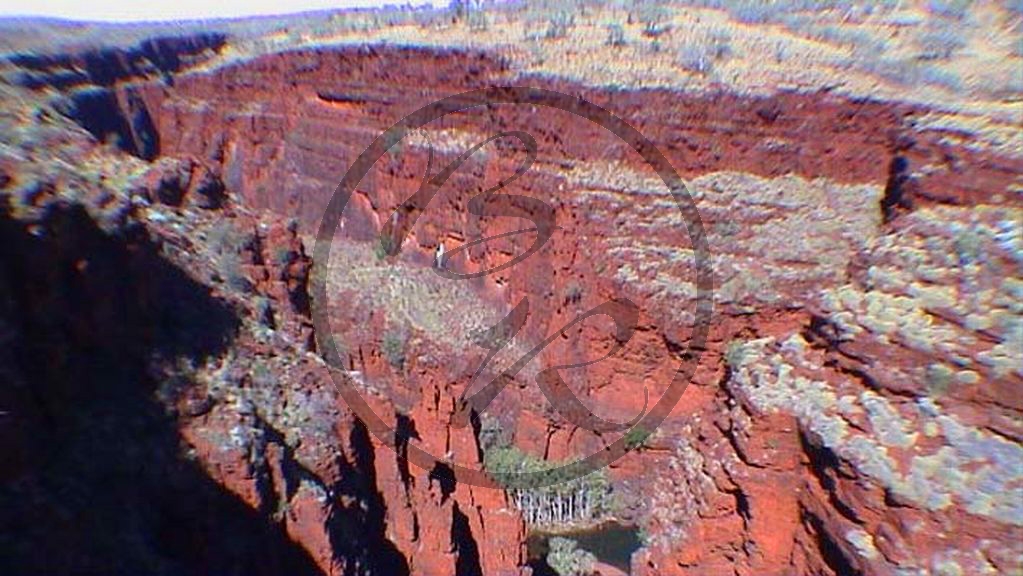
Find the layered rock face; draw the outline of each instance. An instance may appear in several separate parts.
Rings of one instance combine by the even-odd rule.
[[[523,563],[524,526],[516,511],[508,510],[503,493],[456,485],[436,470],[411,469],[398,456],[409,437],[435,439],[441,434],[427,419],[401,414],[391,400],[365,389],[375,411],[404,433],[386,441],[373,436],[345,405],[333,383],[348,378],[314,355],[309,284],[311,265],[295,221],[247,209],[222,177],[221,166],[193,155],[162,156],[150,164],[104,148],[52,112],[38,113],[20,91],[5,121],[3,245],[4,406],[3,444],[9,457],[2,490],[5,552],[3,565],[15,572],[132,570],[175,573],[518,574]],[[466,428],[456,440],[475,453],[474,431]]]
[[[785,93],[770,97],[598,89],[547,78],[517,78],[503,60],[485,53],[397,48],[303,49],[153,81],[117,85],[97,97],[92,86],[70,89],[63,109],[97,137],[120,135],[123,149],[159,161],[128,180],[157,205],[130,217],[159,238],[171,260],[249,314],[230,346],[168,371],[191,382],[169,397],[175,427],[202,471],[299,545],[320,570],[331,573],[502,574],[520,570],[525,527],[502,493],[457,482],[444,467],[422,470],[399,457],[409,443],[469,467],[479,467],[479,442],[472,429],[452,426],[457,402],[486,353],[469,339],[527,298],[531,317],[498,365],[504,365],[607,298],[627,296],[642,309],[635,335],[614,357],[561,373],[571,389],[600,417],[625,422],[665,392],[684,359],[701,354],[691,385],[648,444],[611,466],[626,517],[645,527],[649,542],[633,559],[633,574],[912,574],[999,573],[1021,570],[1020,406],[1012,394],[1021,382],[1021,160],[916,125],[931,110],[822,94]],[[430,101],[471,89],[515,84],[545,87],[604,106],[646,135],[685,179],[709,242],[715,312],[704,341],[693,351],[696,254],[686,224],[662,180],[624,142],[584,118],[550,108],[498,104],[446,116],[387,151],[360,184],[338,224],[330,262],[317,262],[328,288],[328,302],[308,302],[309,256],[325,208],[344,172],[384,129]],[[434,173],[476,143],[502,130],[524,130],[537,139],[537,161],[503,192],[539,198],[552,207],[558,230],[542,251],[515,266],[471,283],[441,279],[428,268],[436,249],[520,229],[523,220],[469,216],[468,200],[514,171],[524,157],[514,139],[499,139],[470,158],[429,205],[396,209],[417,190],[432,161]],[[553,341],[487,411],[517,446],[553,459],[590,455],[619,437],[577,428],[549,407],[531,379],[541,369],[601,358],[615,343],[609,323],[586,322]],[[316,348],[332,336],[374,412],[395,430],[394,438],[377,439],[346,409]],[[451,269],[472,273],[508,262],[532,241],[521,234],[480,244],[449,259]],[[408,233],[399,256],[373,254],[388,223]],[[332,334],[313,334],[310,314],[318,305],[329,312]]]

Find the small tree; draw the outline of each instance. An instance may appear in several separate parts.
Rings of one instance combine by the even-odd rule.
[[[575,24],[575,17],[570,9],[558,7],[551,10],[548,21],[548,26],[545,34],[545,38],[550,39],[558,39],[566,37]]]
[[[670,26],[667,21],[671,15],[666,7],[654,2],[644,2],[637,5],[637,19],[643,26],[643,35],[650,37],[658,37],[670,30]]]
[[[700,45],[687,45],[682,48],[678,56],[678,63],[680,67],[687,71],[704,75],[712,71],[713,67],[713,59],[707,47]]]
[[[385,260],[390,256],[397,253],[395,239],[387,232],[383,232],[378,237],[376,245],[374,247],[374,253],[377,259],[381,261]]]
[[[561,576],[584,576],[592,572],[596,559],[592,553],[579,548],[575,540],[559,537],[549,539],[549,549],[546,559],[549,566]]]
[[[613,497],[605,469],[597,470],[580,477],[550,478],[550,474],[562,474],[557,469],[568,462],[554,462],[540,459],[525,453],[513,447],[493,447],[484,452],[484,462],[488,473],[498,482],[507,486],[508,495],[521,512],[526,523],[533,527],[556,526],[577,523],[592,523],[606,517],[611,512]],[[530,480],[544,480],[556,482],[549,485],[517,485],[510,488],[511,480],[520,474],[539,473],[547,472],[547,479],[540,473]]]
[[[652,435],[653,432],[641,426],[635,426],[628,431],[624,436],[626,447],[631,450],[642,447]]]
[[[489,26],[489,23],[482,0],[470,0],[465,2],[466,12],[466,20],[470,31],[479,32],[487,30]]]
[[[624,30],[620,24],[610,24],[607,26],[608,36],[605,44],[612,47],[620,47],[626,45]]]
[[[918,58],[922,60],[948,60],[966,45],[960,33],[953,28],[941,27],[934,27],[928,29],[918,37],[917,42],[919,47]]]
[[[406,354],[405,349],[407,341],[407,334],[402,330],[391,330],[384,334],[381,345],[381,350],[390,365],[397,370],[401,370],[404,366],[406,359]]]

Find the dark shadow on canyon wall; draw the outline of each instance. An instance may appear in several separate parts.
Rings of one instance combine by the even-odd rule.
[[[226,45],[227,35],[220,32],[209,32],[155,37],[143,40],[131,47],[111,47],[89,48],[48,54],[16,53],[8,56],[4,59],[22,70],[14,79],[17,84],[34,89],[49,86],[59,90],[87,84],[102,86],[112,86],[122,81],[159,77],[171,82],[173,74],[205,60],[221,50]]]
[[[452,544],[457,553],[456,567],[456,576],[483,576],[483,571],[481,566],[479,546],[472,534],[468,517],[460,509],[456,501],[452,509],[453,518],[451,532]]]
[[[5,204],[0,205],[0,462],[0,573],[7,574],[309,574],[319,573],[311,558],[281,530],[210,479],[197,463],[182,455],[175,420],[154,397],[160,383],[149,374],[153,359],[199,362],[223,352],[240,324],[233,310],[165,259],[141,227],[107,235],[79,205],[52,206],[38,225],[29,228],[11,218]]]
[[[336,507],[328,520],[332,547],[350,557],[359,559],[363,564],[347,568],[346,575],[367,574],[386,576],[407,576],[411,573],[408,563],[397,547],[386,537],[386,521],[387,505],[377,487],[375,455],[369,430],[361,420],[355,420],[349,439],[353,451],[351,463],[343,465],[342,483],[332,488],[343,500],[347,497],[357,498],[364,504],[345,508]]]

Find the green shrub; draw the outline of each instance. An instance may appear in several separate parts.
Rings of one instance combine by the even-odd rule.
[[[937,397],[944,396],[948,391],[952,383],[954,374],[952,370],[943,364],[939,363],[932,363],[927,367],[925,377],[928,394],[933,397]]]
[[[581,302],[584,294],[584,291],[582,287],[578,282],[572,281],[566,286],[565,295],[565,302],[569,304],[577,304]]]
[[[626,44],[623,26],[617,24],[610,24],[606,27],[608,34],[605,44],[614,47],[620,47]]]
[[[926,31],[916,40],[919,49],[918,58],[925,60],[949,60],[953,54],[964,47],[965,43],[958,31],[948,27],[936,27]]]
[[[403,330],[391,330],[384,334],[381,345],[381,350],[388,363],[394,368],[398,370],[403,369],[406,361],[406,347],[408,338],[407,333]]]
[[[544,35],[546,39],[558,39],[566,37],[575,24],[575,19],[574,15],[570,10],[563,8],[552,10],[549,16],[547,29]]]
[[[243,292],[248,292],[253,288],[243,269],[242,262],[242,256],[245,251],[253,248],[255,237],[251,231],[239,230],[231,220],[222,220],[213,225],[207,235],[207,246],[213,254],[219,275],[230,288]]]
[[[760,1],[753,0],[738,2],[731,8],[730,12],[734,19],[740,22],[750,24],[759,24],[768,22],[774,17],[774,9],[769,3]]]
[[[687,71],[704,75],[711,73],[716,62],[724,59],[731,55],[730,35],[724,31],[715,31],[705,42],[683,46],[679,53],[677,61],[680,67]]]
[[[745,352],[743,342],[739,340],[733,340],[728,343],[725,350],[724,359],[727,367],[733,370],[737,369],[740,366],[744,359]]]
[[[669,18],[670,14],[665,7],[655,2],[643,2],[637,9],[637,19],[643,26],[643,35],[650,37],[657,37],[662,35],[670,30],[670,25],[666,22]]]
[[[498,419],[487,414],[483,414],[479,417],[480,423],[480,428],[478,441],[481,450],[485,453],[494,450],[508,448],[511,438],[510,430],[504,427]]]
[[[479,32],[487,30],[489,26],[489,20],[484,8],[483,0],[477,0],[474,2],[470,0],[467,4],[466,22],[470,31],[475,32]]]
[[[714,30],[709,37],[709,42],[710,52],[715,60],[722,60],[727,58],[732,55],[731,40],[730,34],[724,30]]]
[[[374,247],[374,253],[377,259],[381,261],[397,253],[397,246],[395,241],[391,235],[385,232],[378,235],[377,243]]]
[[[705,75],[711,72],[713,68],[713,59],[706,46],[698,45],[687,45],[682,48],[678,56],[677,62],[681,68],[689,72]]]
[[[628,431],[624,436],[626,447],[630,450],[636,449],[644,446],[654,432],[641,426],[635,426]]]
[[[956,235],[953,243],[960,265],[965,266],[979,261],[983,258],[982,247],[983,241],[981,236],[975,229],[964,229]]]
[[[591,573],[597,558],[591,553],[579,548],[575,540],[559,537],[549,539],[549,549],[546,558],[548,565],[560,576],[585,576]]]
[[[295,254],[288,245],[278,245],[273,248],[271,255],[271,260],[274,265],[281,268],[289,266],[293,261]]]

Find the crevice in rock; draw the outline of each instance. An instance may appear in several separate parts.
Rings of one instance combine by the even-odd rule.
[[[414,422],[410,417],[399,412],[396,412],[395,443],[395,448],[399,475],[405,491],[406,501],[409,501],[412,485],[414,480],[410,472],[408,456],[408,444],[411,439],[422,440],[416,428]]]
[[[430,483],[437,482],[442,494],[441,505],[445,502],[455,490],[456,486],[456,479],[453,469],[448,465],[441,462],[437,462],[429,474]]]
[[[146,160],[153,160],[160,154],[159,137],[152,118],[144,102],[132,89],[125,90],[123,104],[114,88],[89,86],[73,90],[54,100],[53,107],[60,113],[66,116],[81,126],[100,142],[113,142],[120,150]]]
[[[828,495],[829,502],[835,510],[848,519],[855,522],[860,522],[858,515],[835,495],[837,487],[834,479],[826,470],[838,471],[841,465],[839,458],[829,449],[823,446],[815,445],[802,431],[799,436],[802,449],[810,461],[809,469]]]
[[[359,553],[362,569],[350,563],[346,565],[346,575],[374,574],[401,576],[408,576],[410,572],[408,561],[386,535],[387,506],[377,484],[374,450],[369,431],[363,421],[355,419],[349,439],[353,454],[352,466],[343,466],[341,484],[333,489],[332,493],[351,497],[361,502],[361,506],[347,507],[335,506],[332,510],[328,521],[332,547],[335,551],[351,549],[354,542],[361,542]]]
[[[362,105],[367,103],[367,99],[361,95],[332,91],[317,91],[317,98],[324,102],[332,104],[341,104]]]
[[[889,223],[901,214],[912,210],[912,200],[909,191],[909,185],[911,181],[911,175],[909,169],[909,162],[904,156],[894,156],[889,166],[888,177],[881,203],[881,208],[884,222]]]
[[[145,103],[135,90],[128,88],[125,93],[125,115],[130,122],[131,131],[134,153],[145,160],[155,159],[160,154],[159,143],[159,136],[151,116]]]
[[[858,576],[863,573],[847,558],[839,545],[831,539],[820,518],[814,515],[804,511],[803,516],[804,523],[808,525],[810,534],[815,540],[822,559],[827,566],[838,576]]]
[[[740,490],[737,490],[733,492],[736,504],[736,509],[739,515],[747,522],[751,519],[751,512],[749,500],[745,493]]]
[[[137,155],[130,125],[121,109],[115,92],[109,88],[87,87],[70,92],[66,97],[57,99],[53,105],[56,110],[74,121],[87,131],[100,142],[105,142],[112,138],[117,146],[123,151]]]
[[[457,502],[455,502],[452,509],[452,518],[451,537],[452,545],[457,555],[455,566],[455,576],[483,576],[480,557],[479,547],[471,531],[471,527],[467,516],[461,511]]]

